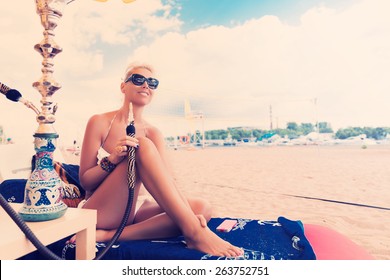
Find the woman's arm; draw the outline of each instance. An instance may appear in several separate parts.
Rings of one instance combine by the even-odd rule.
[[[105,127],[106,120],[104,115],[93,115],[88,122],[85,132],[82,146],[80,162],[80,169],[79,176],[82,187],[87,191],[91,191],[95,190],[106,177],[109,173],[103,170],[97,163],[97,154],[101,144],[102,138],[102,127]]]

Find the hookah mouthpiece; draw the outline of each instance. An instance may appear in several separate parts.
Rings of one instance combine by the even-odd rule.
[[[0,82],[0,92],[6,96],[6,98],[14,102],[20,102],[24,104],[27,107],[31,109],[38,115],[40,114],[39,110],[29,101],[24,99],[21,94],[18,90],[9,88],[9,87],[4,84]]]
[[[18,102],[19,100],[22,96],[20,92],[18,90],[12,89],[6,85],[0,82],[0,92],[6,95],[7,99],[12,100],[10,101]]]
[[[135,128],[133,120],[126,128],[126,134],[130,136],[133,135],[135,135]]]
[[[10,89],[10,90],[6,92],[6,95],[7,99],[8,99],[14,102],[18,102],[21,97],[22,97],[21,93],[17,90],[13,89]]]
[[[132,103],[130,101],[129,106],[128,124],[128,126],[126,128],[126,134],[130,136],[134,136],[135,134],[134,118],[133,113]]]

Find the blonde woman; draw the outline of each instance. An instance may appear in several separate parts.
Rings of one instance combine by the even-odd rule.
[[[243,250],[221,239],[207,227],[207,222],[211,217],[211,209],[208,203],[200,199],[187,199],[181,194],[176,185],[172,169],[167,158],[163,136],[159,130],[144,120],[143,115],[144,108],[151,102],[159,83],[154,76],[154,70],[149,65],[139,64],[133,64],[128,67],[123,81],[120,85],[120,89],[123,95],[123,105],[118,110],[92,116],[87,124],[81,152],[80,171],[80,181],[86,192],[86,202],[80,207],[97,210],[97,242],[109,241],[115,233],[121,221],[126,207],[128,194],[127,175],[127,157],[128,146],[136,147],[136,161],[137,175],[134,202],[128,222],[121,235],[119,240],[134,240],[170,237],[182,234],[186,241],[187,247],[218,256],[234,257],[242,254]],[[136,134],[134,138],[126,135],[126,129],[129,113],[133,115],[136,129]],[[140,192],[142,184],[154,199],[142,201]]]

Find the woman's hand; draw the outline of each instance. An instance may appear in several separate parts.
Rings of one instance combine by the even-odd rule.
[[[126,137],[118,141],[117,145],[115,146],[114,150],[110,155],[108,160],[114,164],[117,164],[121,162],[127,154],[128,150],[130,146],[133,147],[138,148],[139,144],[138,143],[139,141],[135,137],[127,136]]]
[[[206,226],[207,228],[207,221],[203,215],[201,214],[197,214],[196,216],[198,219],[200,223],[201,227],[205,228]]]

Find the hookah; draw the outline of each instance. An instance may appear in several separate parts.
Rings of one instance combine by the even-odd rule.
[[[33,82],[33,87],[37,89],[42,97],[41,101],[42,106],[40,111],[29,101],[24,99],[20,92],[5,85],[0,82],[0,92],[6,96],[9,100],[22,103],[36,113],[36,119],[39,125],[34,135],[34,146],[36,153],[35,158],[36,162],[35,167],[26,183],[23,205],[18,214],[8,203],[0,194],[0,204],[40,252],[50,259],[61,259],[41,243],[25,222],[35,222],[51,220],[62,217],[67,209],[67,205],[61,200],[62,182],[53,165],[53,153],[56,148],[56,141],[59,136],[54,128],[55,116],[57,105],[52,103],[52,95],[62,87],[53,79],[53,58],[63,50],[54,41],[54,30],[57,26],[64,7],[75,0],[35,0],[37,13],[40,17],[41,23],[44,28],[42,41],[34,46],[35,50],[39,52],[43,58],[42,76],[39,81]],[[126,209],[122,220],[113,238],[95,259],[101,259],[117,240],[125,227],[132,207],[134,193],[135,171],[135,151],[134,147],[129,147],[128,160],[128,176],[129,194]],[[129,122],[125,132],[129,135],[134,136],[135,130],[133,116],[129,114]],[[130,3],[136,0],[121,0],[125,3]],[[105,2],[108,0],[95,0],[101,2]]]

